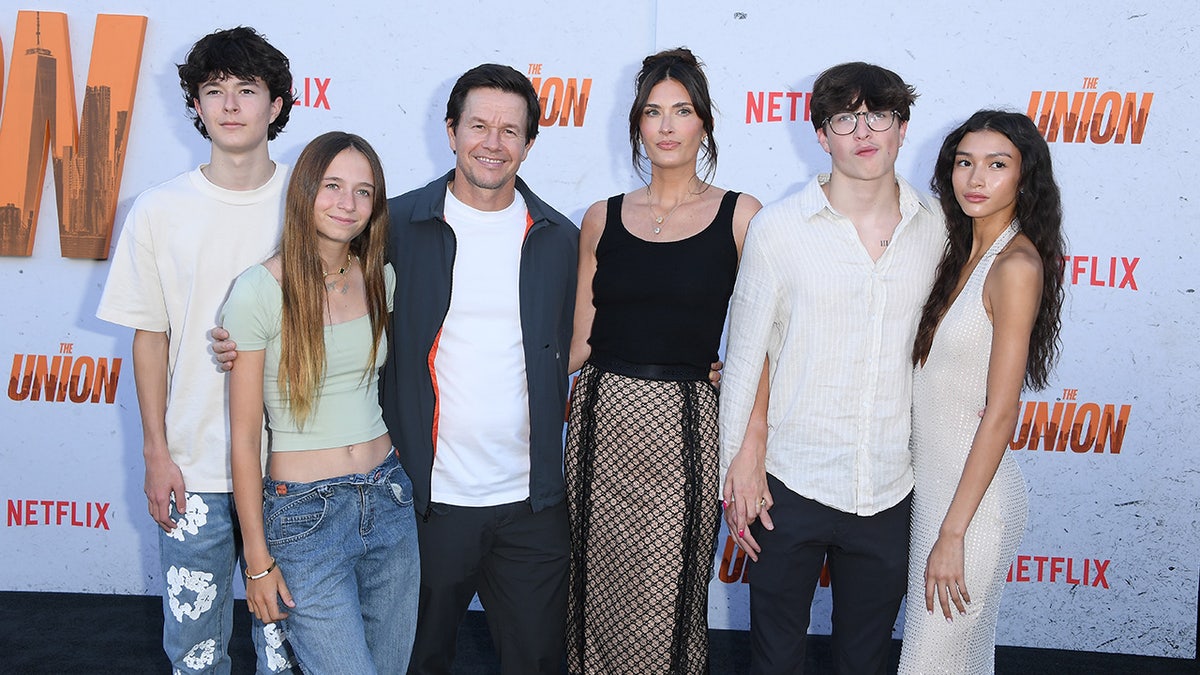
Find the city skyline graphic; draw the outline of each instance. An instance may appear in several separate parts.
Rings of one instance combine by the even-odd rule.
[[[39,217],[45,210],[41,200],[48,163],[52,170],[61,255],[68,258],[107,259],[113,229],[146,24],[146,17],[97,15],[87,84],[84,91],[82,115],[78,117],[66,14],[51,12],[20,11],[18,18],[12,64],[0,126],[0,154],[7,159],[0,167],[0,256],[31,256]]]

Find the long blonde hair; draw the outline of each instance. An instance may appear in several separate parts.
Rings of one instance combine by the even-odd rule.
[[[317,137],[306,146],[297,160],[287,190],[283,231],[279,252],[282,265],[281,286],[283,294],[280,365],[277,385],[287,396],[292,414],[300,426],[310,417],[325,372],[326,360],[324,336],[326,297],[322,264],[317,250],[314,207],[316,196],[331,162],[342,150],[353,149],[366,157],[373,174],[374,190],[371,215],[366,228],[350,242],[351,253],[359,257],[362,265],[367,308],[373,341],[363,374],[364,380],[374,368],[381,336],[388,331],[386,285],[384,277],[385,254],[388,237],[388,218],[383,170],[379,158],[368,142],[356,135],[344,132],[330,132]]]

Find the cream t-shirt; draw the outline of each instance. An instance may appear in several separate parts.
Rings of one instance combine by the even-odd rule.
[[[219,312],[234,279],[245,269],[268,258],[277,246],[281,229],[287,167],[278,163],[269,182],[251,191],[232,191],[210,183],[199,168],[143,192],[134,203],[122,227],[97,313],[99,319],[140,330],[168,333],[169,345],[166,432],[170,456],[180,466],[188,492],[232,492],[226,375],[218,369],[211,351],[209,330],[217,324]]]

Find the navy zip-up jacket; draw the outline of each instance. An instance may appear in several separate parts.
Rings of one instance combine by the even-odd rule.
[[[450,305],[457,239],[444,217],[446,184],[454,178],[454,170],[424,187],[389,200],[390,232],[389,255],[397,276],[388,358],[381,372],[379,385],[383,416],[400,459],[413,484],[416,514],[428,518],[432,467],[436,451],[437,397],[433,367],[437,339]],[[562,438],[568,391],[567,375],[577,278],[578,228],[535,195],[518,176],[515,186],[525,200],[529,223],[522,247],[519,272],[520,318],[524,346],[530,415],[530,504],[534,513],[564,500]]]

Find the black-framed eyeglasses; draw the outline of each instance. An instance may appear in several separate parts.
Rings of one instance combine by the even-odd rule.
[[[882,132],[889,130],[899,116],[898,111],[875,111],[853,112],[848,111],[835,114],[825,119],[821,124],[828,126],[829,130],[838,135],[850,135],[857,129],[859,118],[862,117],[871,131]]]

